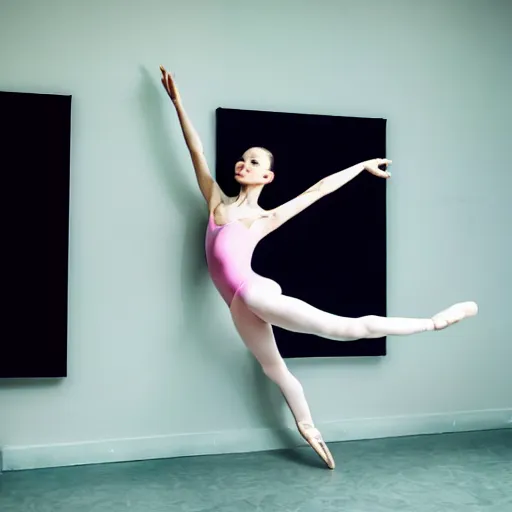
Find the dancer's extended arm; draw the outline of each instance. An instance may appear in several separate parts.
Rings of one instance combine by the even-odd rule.
[[[375,159],[360,163],[343,170],[324,178],[298,196],[271,211],[265,227],[266,234],[274,230],[321,198],[337,190],[362,172],[366,170],[379,177],[386,178],[390,177],[390,173],[379,169],[380,165],[389,165],[392,160],[382,159]]]
[[[187,114],[184,108],[176,85],[171,75],[161,66],[160,67],[162,74],[162,82],[176,109],[181,128],[192,160],[198,184],[202,194],[211,209],[214,208],[226,197],[212,176],[208,164],[204,155],[202,143]]]

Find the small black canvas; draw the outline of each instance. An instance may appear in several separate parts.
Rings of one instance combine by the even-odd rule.
[[[71,96],[0,91],[0,127],[3,202],[2,231],[2,293],[4,298],[2,309],[2,342],[0,346],[0,378],[32,378],[63,377],[67,375],[68,275],[69,188],[70,168]]]

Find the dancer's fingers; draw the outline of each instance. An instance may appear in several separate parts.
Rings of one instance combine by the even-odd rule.
[[[382,170],[377,167],[373,168],[371,168],[370,172],[376,176],[384,178],[387,178],[391,176],[391,174],[387,171]]]

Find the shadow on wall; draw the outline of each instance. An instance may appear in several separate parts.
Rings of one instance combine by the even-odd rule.
[[[169,251],[174,253],[181,251],[180,287],[175,287],[170,281],[169,288],[178,288],[179,299],[182,309],[180,315],[176,315],[176,319],[181,322],[180,329],[183,341],[190,342],[200,340],[202,344],[200,348],[203,355],[211,338],[205,339],[204,319],[208,318],[208,302],[201,299],[209,282],[204,251],[204,239],[208,212],[200,193],[192,188],[190,180],[186,173],[194,172],[191,164],[189,169],[183,169],[177,157],[176,144],[184,144],[182,133],[169,133],[165,117],[173,114],[171,105],[163,103],[165,93],[160,86],[160,72],[157,68],[155,73],[151,73],[141,65],[140,103],[142,118],[146,123],[149,147],[149,151],[155,162],[154,168],[170,199],[174,204],[180,221],[185,225],[185,234],[183,240],[175,240]]]
[[[176,207],[181,222],[185,223],[185,238],[173,246],[172,251],[181,250],[181,265],[180,302],[182,307],[180,332],[186,341],[200,343],[199,350],[203,359],[207,358],[229,373],[230,365],[238,360],[238,353],[223,354],[213,341],[224,333],[213,336],[206,336],[205,324],[211,316],[210,303],[206,300],[200,300],[210,282],[207,270],[204,249],[204,239],[208,213],[201,195],[191,187],[191,181],[184,172],[193,172],[191,163],[189,169],[183,169],[177,157],[176,144],[184,144],[182,133],[169,133],[165,117],[172,114],[172,106],[163,104],[162,98],[167,98],[164,91],[160,89],[160,72],[151,73],[141,65],[140,105],[148,134],[149,150],[154,159],[155,169],[159,174],[159,178]],[[281,416],[278,412],[279,407],[274,398],[279,394],[263,374],[258,363],[254,359],[254,382],[247,387],[256,389],[255,400],[258,413],[269,427],[274,427],[281,422],[276,419]]]
[[[162,104],[162,93],[156,85],[154,76],[149,73],[147,69],[141,67],[142,81],[140,99],[143,117],[147,123],[148,140],[150,144],[150,152],[155,160],[155,169],[159,172],[161,181],[186,225],[185,236],[182,248],[183,278],[182,287],[185,314],[190,314],[194,310],[185,306],[190,304],[190,300],[197,297],[196,291],[201,289],[208,280],[204,256],[204,235],[207,218],[207,211],[199,194],[192,190],[189,180],[185,179],[185,170],[180,168],[179,162],[175,156],[176,152],[175,147],[177,141],[184,144],[182,134],[169,134],[163,116],[172,114],[169,105]],[[197,301],[194,306],[198,306]]]

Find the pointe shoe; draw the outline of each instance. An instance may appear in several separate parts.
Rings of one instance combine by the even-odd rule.
[[[468,317],[475,316],[478,312],[478,307],[475,302],[469,301],[471,302],[464,302],[455,304],[433,316],[432,318],[435,330],[441,330]]]
[[[299,422],[296,424],[301,435],[305,440],[315,451],[322,459],[330,469],[335,469],[335,463],[333,458],[319,431],[313,425],[303,422]]]

